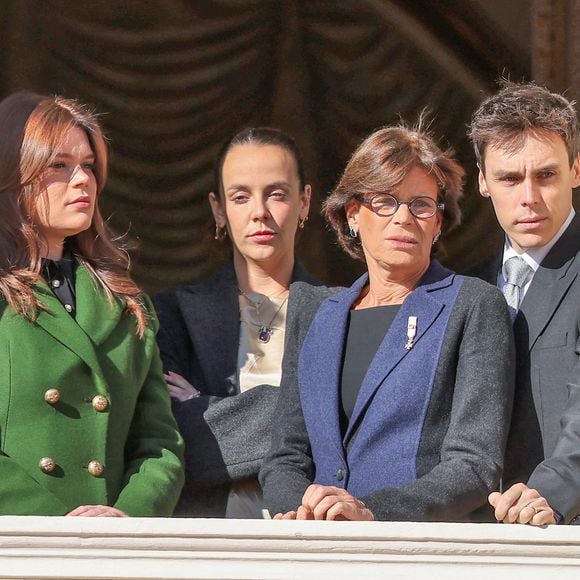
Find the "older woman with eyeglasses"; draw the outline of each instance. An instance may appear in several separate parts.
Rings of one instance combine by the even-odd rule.
[[[443,152],[425,132],[400,126],[381,129],[366,139],[353,154],[337,186],[325,203],[325,214],[347,253],[366,262],[368,272],[347,289],[331,296],[319,308],[305,337],[298,334],[299,355],[287,351],[270,455],[260,474],[267,506],[277,519],[473,521],[491,519],[484,507],[488,493],[498,487],[513,395],[513,347],[510,320],[502,295],[495,288],[478,280],[454,274],[431,256],[443,228],[457,224],[460,214],[458,205],[464,172],[449,152]],[[306,311],[287,321],[290,330],[305,327]]]

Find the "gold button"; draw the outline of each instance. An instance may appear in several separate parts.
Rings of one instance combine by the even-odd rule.
[[[93,461],[90,461],[87,467],[88,471],[91,475],[95,477],[99,477],[103,474],[104,468],[104,467],[100,462],[96,460],[91,460]]]
[[[51,388],[46,391],[44,395],[44,399],[47,403],[51,405],[55,405],[59,402],[61,397],[60,392],[59,390],[55,388]]]
[[[107,410],[109,406],[109,401],[105,396],[101,395],[95,395],[92,400],[92,405],[94,409],[98,412],[103,412]]]
[[[44,457],[42,458],[41,458],[38,465],[42,472],[49,474],[53,472],[55,470],[56,466],[55,462],[52,458],[48,457]]]

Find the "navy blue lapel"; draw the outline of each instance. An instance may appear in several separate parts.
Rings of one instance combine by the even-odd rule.
[[[434,260],[416,289],[406,298],[392,324],[379,347],[363,381],[344,440],[348,441],[377,390],[385,379],[405,357],[411,355],[413,349],[406,350],[408,320],[411,315],[417,317],[417,326],[414,345],[425,339],[425,335],[444,309],[446,302],[442,297],[437,295],[436,290],[450,286],[454,277],[450,271],[444,268]],[[418,362],[417,373],[421,373],[421,366]]]
[[[301,390],[304,404],[312,404],[311,408],[319,410],[321,423],[315,427],[328,434],[340,456],[344,458],[345,453],[341,443],[342,438],[339,419],[339,392],[344,348],[349,316],[352,305],[357,299],[368,280],[366,273],[354,283],[351,287],[329,297],[319,310],[304,343],[300,357],[300,368],[304,370],[309,382]]]
[[[580,261],[580,215],[577,214],[570,225],[542,262],[534,276],[529,289],[522,302],[519,315],[525,318],[527,324],[529,347],[531,349],[551,318],[569,288],[577,277],[580,266],[573,267],[574,263]]]

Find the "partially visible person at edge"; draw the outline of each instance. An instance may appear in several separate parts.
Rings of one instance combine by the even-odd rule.
[[[154,298],[161,325],[158,339],[175,414],[186,443],[186,483],[176,514],[186,516],[261,518],[262,496],[257,474],[269,445],[273,410],[278,396],[282,359],[286,344],[294,338],[285,332],[287,313],[301,307],[293,298],[295,286],[318,284],[295,259],[294,245],[297,228],[303,228],[308,216],[311,188],[305,181],[302,159],[295,142],[277,128],[246,128],[224,144],[215,166],[215,192],[208,195],[215,222],[215,238],[230,242],[233,252],[233,259],[212,277],[201,283],[169,289]]]
[[[580,166],[578,120],[572,102],[535,84],[517,84],[505,81],[499,92],[484,101],[473,116],[470,133],[479,166],[479,186],[481,195],[490,199],[504,235],[504,245],[488,263],[478,268],[477,274],[504,291],[513,314],[517,356],[516,387],[513,418],[506,453],[503,493],[494,493],[489,497],[497,518],[505,523],[520,523],[536,525],[578,522],[580,513],[580,219],[573,207],[573,188],[580,186]]]
[[[183,444],[172,416],[155,339],[157,323],[151,303],[130,278],[127,255],[115,245],[97,206],[107,175],[107,148],[96,118],[76,101],[21,92],[0,102],[0,364],[0,513],[17,515],[122,516],[171,516],[183,482]]]
[[[353,154],[335,190],[325,202],[325,213],[346,252],[366,263],[368,271],[349,288],[331,296],[320,307],[304,339],[300,354],[286,352],[279,404],[276,408],[272,447],[260,475],[267,507],[279,519],[466,521],[492,518],[486,498],[499,482],[513,394],[513,340],[508,310],[500,292],[481,280],[459,276],[441,265],[431,254],[444,228],[458,223],[463,171],[449,152],[442,152],[425,131],[398,126],[381,129],[369,136]],[[289,331],[305,327],[301,312],[288,322]]]

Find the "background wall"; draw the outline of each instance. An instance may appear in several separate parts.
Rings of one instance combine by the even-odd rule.
[[[320,201],[331,190],[354,147],[373,129],[403,118],[412,123],[426,106],[431,111],[432,127],[443,145],[453,145],[470,176],[463,205],[463,226],[445,237],[448,264],[460,269],[488,255],[498,238],[490,205],[476,194],[474,160],[464,130],[474,109],[501,73],[516,79],[535,79],[574,96],[580,94],[580,81],[578,72],[580,0],[413,0],[285,0],[139,0],[78,2],[74,0],[2,0],[0,7],[0,98],[18,89],[64,94],[92,104],[100,113],[111,144],[111,176],[101,204],[114,229],[140,248],[134,253],[136,278],[151,292],[170,285],[197,280],[216,268],[222,258],[213,256],[207,193],[212,190],[212,162],[222,141],[244,126],[266,124],[278,126],[294,134],[305,154],[308,173],[316,195],[311,219],[299,243],[299,254],[313,272],[331,282],[349,282],[361,268],[337,249],[318,212]]]

